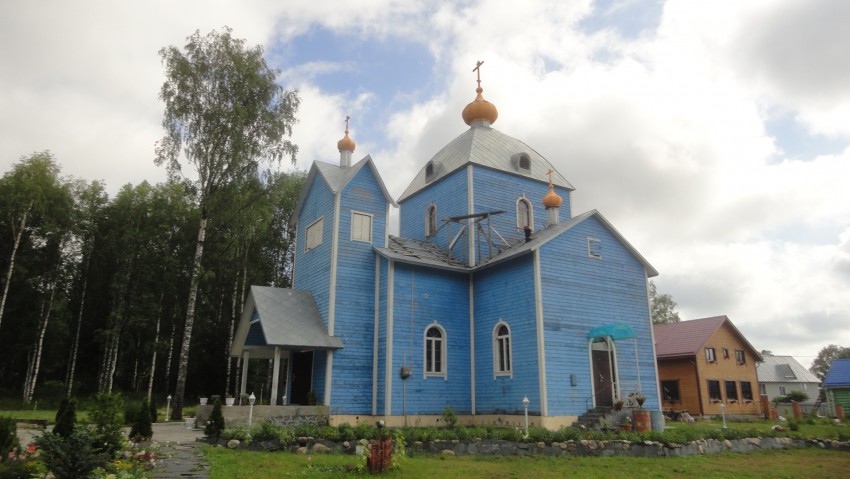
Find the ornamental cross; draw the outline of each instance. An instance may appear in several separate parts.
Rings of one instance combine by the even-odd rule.
[[[345,133],[349,133],[349,124],[350,116],[347,115],[345,121]]]
[[[473,72],[477,72],[477,79],[478,87],[480,87],[481,80],[480,79],[480,68],[482,64],[483,66],[484,61],[477,61],[476,66],[473,70]]]
[[[546,174],[547,174],[549,181],[550,185],[552,185],[552,175],[554,171],[551,169],[549,169]]]

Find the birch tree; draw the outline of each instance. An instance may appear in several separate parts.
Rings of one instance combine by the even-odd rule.
[[[189,37],[184,51],[172,46],[160,50],[167,78],[160,91],[160,98],[165,104],[163,124],[165,135],[157,144],[155,161],[159,165],[165,165],[172,179],[183,177],[181,160],[193,168],[192,176],[184,179],[192,182],[197,192],[200,215],[198,232],[191,270],[187,309],[179,355],[172,419],[181,420],[196,302],[200,282],[207,222],[216,213],[210,206],[222,187],[247,176],[254,176],[263,162],[276,163],[286,156],[294,163],[297,146],[283,138],[291,136],[300,99],[296,91],[287,91],[277,83],[279,71],[269,67],[264,60],[262,46],[247,47],[244,40],[231,37],[231,28],[224,28],[222,32],[213,31],[203,37],[198,31]]]

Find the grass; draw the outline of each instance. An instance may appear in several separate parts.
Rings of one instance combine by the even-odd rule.
[[[415,456],[405,460],[400,470],[390,472],[386,477],[431,478],[439,473],[440,479],[467,478],[510,478],[532,477],[536,479],[571,477],[609,479],[622,477],[665,478],[699,477],[704,478],[797,478],[802,477],[845,478],[850,467],[850,454],[846,452],[803,448],[786,450],[769,450],[745,454],[737,453],[726,453],[704,456],[656,458],[612,457],[494,457],[472,456],[447,457],[439,456]],[[348,466],[357,463],[354,456],[332,455],[318,455],[306,456],[289,453],[271,453],[229,450],[225,448],[204,446],[203,451],[211,466],[210,479],[260,479],[298,476],[329,478],[359,476],[368,474],[347,472]]]

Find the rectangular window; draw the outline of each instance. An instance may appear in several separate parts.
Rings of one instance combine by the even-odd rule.
[[[786,395],[787,395],[786,387],[784,386],[779,386],[779,395],[785,396]]]
[[[724,360],[729,358],[729,352],[728,348],[724,348],[722,350]]]
[[[760,394],[764,395],[768,394],[766,392],[766,384],[762,383],[760,385],[759,383],[759,388]]]
[[[741,381],[740,383],[741,395],[741,399],[745,401],[753,401],[753,395],[751,385],[751,383],[747,381]]]
[[[737,389],[737,383],[734,381],[725,381],[726,397],[728,401],[737,401],[739,397]]]
[[[707,361],[712,363],[716,361],[716,359],[715,348],[705,348],[705,352],[706,360]]]
[[[372,239],[372,215],[356,212],[352,212],[351,219],[351,240],[371,243]]]
[[[602,244],[601,240],[596,238],[588,237],[587,242],[588,253],[589,257],[601,259],[602,257]]]
[[[305,238],[305,251],[309,251],[317,247],[322,244],[323,232],[323,218],[319,218],[319,219],[307,227]]]
[[[679,386],[679,380],[671,380],[669,381],[662,381],[662,394],[663,400],[669,402],[673,402],[680,401]]]
[[[745,352],[742,350],[737,350],[735,351],[737,363],[740,364],[744,364],[746,363]]]
[[[707,380],[708,387],[709,399],[712,401],[722,401],[722,394],[721,390],[720,381],[716,380]]]

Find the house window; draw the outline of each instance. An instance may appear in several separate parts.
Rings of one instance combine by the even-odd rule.
[[[432,204],[426,209],[425,228],[426,238],[436,234],[437,228],[437,210],[436,205]]]
[[[426,182],[429,182],[433,180],[435,176],[435,166],[433,162],[429,162],[426,166],[425,173],[426,178]]]
[[[708,380],[707,382],[708,388],[708,392],[710,401],[715,402],[722,401],[722,395],[721,390],[720,381],[716,380]]]
[[[323,218],[319,218],[318,220],[308,226],[306,231],[305,246],[305,251],[309,251],[317,247],[322,244],[323,236]]]
[[[737,363],[741,365],[745,364],[746,363],[745,352],[742,350],[737,350],[735,351],[736,359]]]
[[[734,381],[725,381],[726,399],[730,402],[737,401],[739,397],[737,389],[737,383]]]
[[[728,348],[722,348],[723,357],[724,359],[728,359],[729,357],[729,352]]]
[[[438,325],[434,324],[427,328],[425,332],[425,376],[446,376],[446,337],[444,329]]]
[[[517,229],[523,229],[528,228],[532,230],[534,229],[533,220],[533,211],[531,202],[523,196],[517,200],[516,204],[517,220]]]
[[[494,376],[512,376],[511,339],[510,329],[506,323],[500,320],[494,329],[493,337],[494,341]]]
[[[366,214],[364,213],[352,212],[351,221],[351,241],[359,241],[371,243],[372,239],[372,215]]]
[[[662,393],[663,401],[670,402],[675,402],[680,401],[679,384],[679,380],[671,380],[669,381],[662,381],[661,388],[662,386]]]
[[[753,395],[752,390],[751,383],[747,381],[741,381],[740,384],[741,395],[741,399],[745,401],[753,401]]]
[[[760,394],[765,395],[767,394],[766,389],[766,384],[760,382],[759,387]]]
[[[716,361],[716,357],[715,348],[705,348],[705,351],[706,361],[712,363]]]
[[[588,253],[589,257],[593,258],[602,259],[602,245],[601,240],[596,238],[588,237],[587,242]]]
[[[784,396],[788,395],[787,394],[786,387],[784,386],[779,386],[778,389],[779,391],[779,395]]]

